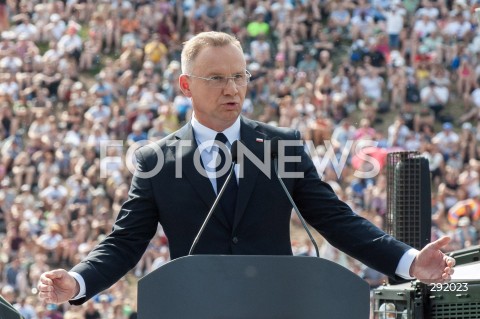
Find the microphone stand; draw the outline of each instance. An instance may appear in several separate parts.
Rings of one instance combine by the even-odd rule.
[[[305,221],[298,208],[286,187],[283,181],[279,175],[278,172],[278,159],[275,153],[273,155],[272,153],[274,164],[275,172],[280,183],[283,189],[294,209],[303,226],[309,237],[315,249],[316,255],[319,259],[320,256],[318,246],[309,229]],[[272,145],[273,145],[277,144],[272,139]],[[277,150],[272,150],[275,151]]]

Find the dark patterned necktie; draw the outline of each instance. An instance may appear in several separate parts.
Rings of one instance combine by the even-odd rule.
[[[233,174],[222,197],[219,204],[228,221],[231,227],[233,226],[235,210],[236,205],[238,188],[236,178]],[[221,170],[225,166],[226,160],[226,155],[224,151],[227,148],[218,146],[218,155],[220,159],[219,165],[217,165],[217,169]],[[216,181],[217,183],[217,194],[219,193],[222,187],[225,182],[230,171],[230,168],[226,173],[219,176],[217,175]],[[223,133],[218,133],[215,139],[215,143],[221,143],[227,147],[228,140]]]

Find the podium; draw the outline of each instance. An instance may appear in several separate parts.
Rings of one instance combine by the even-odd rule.
[[[241,256],[195,255],[175,259],[142,278],[138,283],[138,319],[145,319],[248,319],[323,319],[369,319],[369,286],[365,281],[347,269],[328,260],[312,257],[274,256]]]

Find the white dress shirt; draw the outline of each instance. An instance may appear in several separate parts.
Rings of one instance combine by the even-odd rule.
[[[193,116],[192,117],[191,124],[194,132],[196,141],[201,155],[202,163],[212,169],[206,171],[207,175],[209,178],[215,193],[217,192],[215,170],[218,152],[212,151],[215,139],[217,133],[222,133],[228,138],[228,143],[227,147],[230,148],[234,141],[240,139],[240,118],[239,116],[233,125],[222,132],[218,132],[203,125]],[[235,169],[238,183],[239,170],[239,165],[235,165]]]

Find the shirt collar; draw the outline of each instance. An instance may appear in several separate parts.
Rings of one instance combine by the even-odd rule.
[[[191,123],[194,133],[196,141],[199,146],[202,145],[204,149],[210,152],[211,148],[213,145],[217,133],[223,133],[227,138],[230,145],[236,140],[240,140],[240,117],[229,127],[222,132],[218,132],[207,127],[200,123],[193,114],[192,118]]]

